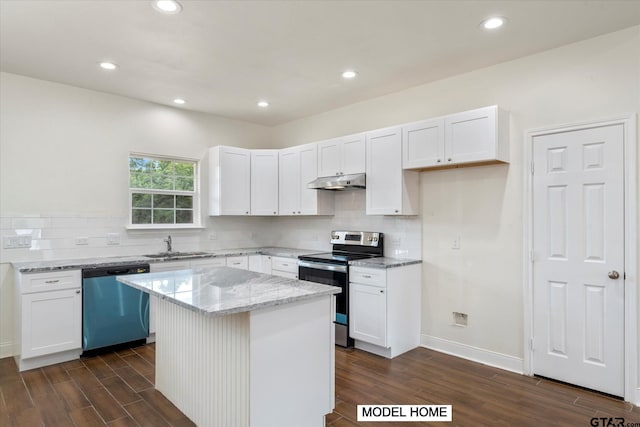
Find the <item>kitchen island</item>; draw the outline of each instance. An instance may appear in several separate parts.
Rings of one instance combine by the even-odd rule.
[[[335,309],[334,294],[340,292],[340,288],[224,267],[132,275],[117,277],[121,282],[159,297],[156,333],[156,387],[198,426],[319,426],[324,426],[324,415],[332,412],[334,405],[334,327]]]

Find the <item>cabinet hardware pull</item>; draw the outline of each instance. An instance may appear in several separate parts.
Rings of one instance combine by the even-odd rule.
[[[437,163],[440,163],[441,161],[441,159],[437,159]]]
[[[80,290],[76,290],[76,294],[80,294],[81,291]]]
[[[384,293],[384,290],[381,290],[378,292],[383,293]]]
[[[369,275],[363,275],[364,278],[371,278],[371,276]]]
[[[49,280],[45,281],[45,283],[50,284],[57,283],[61,280],[57,279],[55,280]]]
[[[285,263],[281,264],[285,267],[288,267],[288,264],[283,264]]]
[[[446,159],[450,162],[452,161],[452,158],[450,158]]]

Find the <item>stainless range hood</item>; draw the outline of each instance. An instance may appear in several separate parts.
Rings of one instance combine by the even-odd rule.
[[[327,177],[320,177],[306,185],[310,189],[340,191],[354,189],[364,189],[366,186],[366,177],[364,173],[357,174],[353,174]]]

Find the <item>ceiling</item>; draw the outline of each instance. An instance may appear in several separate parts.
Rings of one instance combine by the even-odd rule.
[[[640,1],[516,0],[505,1],[435,0],[350,1],[310,0],[209,1],[179,0],[184,8],[180,14],[164,15],[156,11],[149,0],[106,1],[88,0],[0,0],[0,67],[3,71],[172,106],[174,98],[185,98],[187,104],[177,107],[270,126],[283,123],[396,91],[640,24]],[[500,29],[489,32],[481,28],[480,23],[491,14],[506,17],[507,23]],[[102,60],[111,60],[119,65],[118,70],[107,72],[96,66]],[[359,75],[348,82],[339,75],[346,69],[355,69]],[[258,108],[256,102],[263,99],[269,100],[270,108]]]

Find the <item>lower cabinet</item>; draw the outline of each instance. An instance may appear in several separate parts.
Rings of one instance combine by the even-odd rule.
[[[82,351],[82,289],[80,269],[72,271],[16,274],[17,289],[16,297],[16,336],[18,343],[15,359],[20,371],[36,368],[79,358]]]
[[[421,264],[388,268],[378,268],[350,267],[349,300],[349,334],[355,341],[355,347],[384,357],[391,358],[417,347],[420,341],[421,301]]]
[[[226,266],[228,267],[246,270],[250,269],[249,268],[248,259],[248,255],[242,255],[240,256],[231,256],[227,257],[226,262]]]
[[[293,279],[298,279],[298,267],[297,258],[274,257],[275,256],[271,258],[271,274],[277,276]]]

